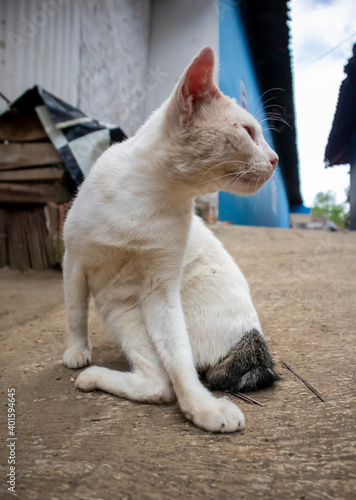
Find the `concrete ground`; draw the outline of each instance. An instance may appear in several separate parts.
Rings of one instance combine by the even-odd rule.
[[[74,389],[75,371],[62,367],[61,358],[65,343],[65,316],[60,272],[20,272],[0,271],[0,287],[1,447],[0,499],[43,500],[90,499],[258,499],[356,499],[355,369],[356,305],[356,234],[256,228],[217,226],[214,230],[237,261],[249,281],[255,305],[282,379],[272,388],[250,394],[266,405],[261,407],[230,397],[245,412],[246,428],[243,432],[227,435],[207,433],[193,426],[182,417],[177,405],[161,406],[137,404],[101,392],[83,393]],[[100,321],[93,311],[90,326],[95,364],[122,368],[119,350],[106,339]],[[16,494],[8,493],[9,454],[7,420],[7,388],[16,389]],[[279,362],[285,360],[326,398],[324,404]]]

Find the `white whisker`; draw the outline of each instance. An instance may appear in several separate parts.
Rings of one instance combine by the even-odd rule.
[[[271,88],[263,93],[256,102],[254,108],[255,110],[257,106],[259,102],[260,102],[264,95],[268,94],[270,92],[275,90],[277,91],[281,91],[285,92],[285,90],[281,88]],[[262,102],[262,107],[265,103]],[[254,114],[253,112],[252,114]]]
[[[216,168],[225,164],[240,163],[250,166],[252,165],[248,162],[247,162],[240,160],[226,160],[226,161],[216,164],[209,168],[202,176],[202,178],[212,170]]]
[[[293,128],[290,124],[280,117],[278,116],[269,116],[259,122],[262,123],[266,121],[278,121],[284,124],[290,128],[293,129]]]
[[[198,186],[208,183],[212,183],[220,179],[231,176],[236,176],[237,174],[241,174],[234,180],[237,181],[246,174],[249,173],[256,171],[254,169],[250,169],[242,172],[231,172],[208,180],[200,183],[199,182]]]
[[[256,120],[259,121],[264,117],[265,117],[271,112],[266,112],[267,109],[271,107],[274,108],[278,108],[283,109],[283,106],[276,104],[273,104],[266,106],[261,110],[257,116],[255,116]]]

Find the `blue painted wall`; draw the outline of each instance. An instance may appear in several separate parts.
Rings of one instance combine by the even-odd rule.
[[[248,98],[248,110],[261,121],[266,117],[263,107],[263,100],[268,99],[268,95],[261,98],[260,92],[254,68],[253,60],[248,46],[248,42],[241,15],[237,3],[230,0],[219,0],[220,56],[220,64],[219,85],[222,92],[231,97],[235,97],[241,104],[241,79],[246,89]],[[219,192],[219,221],[229,221],[233,224],[278,227],[289,227],[289,206],[284,181],[280,168],[277,168],[273,176],[262,188],[257,194],[245,197],[223,192]],[[263,122],[264,134],[268,143],[275,149],[270,131],[265,128],[267,122]]]

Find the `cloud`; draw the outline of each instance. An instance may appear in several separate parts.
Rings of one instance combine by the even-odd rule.
[[[295,54],[296,70],[299,69],[298,64],[306,59],[317,58],[334,47],[346,38],[356,32],[356,27],[353,21],[356,17],[356,2],[353,0],[340,0],[333,2],[311,2],[303,0],[292,0],[292,10],[293,20],[292,25],[294,50]],[[341,46],[338,50],[339,55],[347,57],[347,44]]]
[[[310,3],[312,7],[316,8],[320,5],[326,6],[324,5],[330,5],[335,3],[335,0],[314,0],[310,2],[307,3]],[[308,2],[303,2],[306,3]]]

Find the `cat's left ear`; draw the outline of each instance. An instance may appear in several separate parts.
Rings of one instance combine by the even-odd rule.
[[[211,47],[205,47],[194,59],[183,75],[176,89],[176,98],[178,101],[179,109],[181,113],[191,116],[195,109],[202,104],[217,98],[221,97],[220,91],[213,81],[214,61],[214,53]]]

